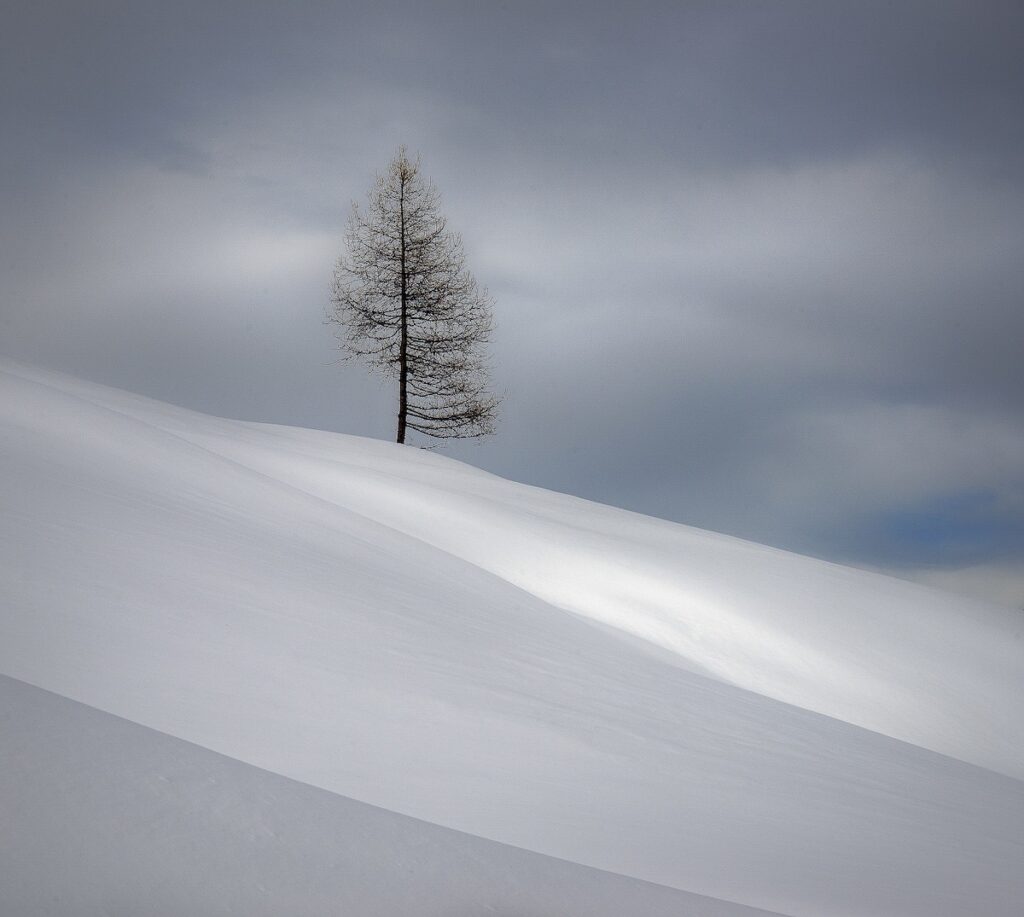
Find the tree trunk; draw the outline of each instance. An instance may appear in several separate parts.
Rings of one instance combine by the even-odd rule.
[[[406,261],[406,240],[404,202],[405,178],[404,173],[400,178],[400,259],[401,281],[401,318],[399,364],[399,403],[397,443],[401,444],[405,442],[407,415],[408,344],[407,284]]]

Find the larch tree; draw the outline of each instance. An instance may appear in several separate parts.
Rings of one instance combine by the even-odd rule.
[[[398,379],[397,443],[404,443],[409,430],[434,438],[479,437],[493,432],[499,399],[489,393],[489,376],[484,349],[493,331],[491,299],[466,268],[461,237],[448,228],[435,187],[422,177],[419,159],[412,160],[402,146],[385,173],[378,176],[364,207],[353,204],[346,237],[346,249],[336,264],[328,318],[339,326],[341,343],[348,355],[367,360],[373,369]]]

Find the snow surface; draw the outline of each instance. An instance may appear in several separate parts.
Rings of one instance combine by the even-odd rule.
[[[260,780],[285,778],[459,831],[628,877],[795,917],[1018,915],[1024,895],[1024,614],[513,483],[420,450],[341,435],[218,419],[49,373],[2,362],[0,379],[0,672],[262,769]],[[175,816],[165,807],[149,830],[156,833]]]
[[[272,917],[352,914],[361,917],[442,917],[498,914],[558,917],[573,914],[607,917],[641,914],[651,917],[758,917],[767,913],[609,874],[466,835],[379,809],[275,775],[0,675],[0,722],[5,740],[0,748],[0,809],[6,817],[0,836],[0,900],[7,915],[195,915],[211,913],[214,901],[225,905],[220,912]]]

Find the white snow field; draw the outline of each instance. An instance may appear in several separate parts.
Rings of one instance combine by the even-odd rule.
[[[1024,889],[1024,614],[510,482],[422,450],[335,434],[219,419],[4,361],[0,366],[0,674],[0,803],[0,914],[234,913],[506,915],[749,914],[749,907],[792,917],[1020,917]]]
[[[6,820],[0,835],[0,873],[4,915],[195,915],[233,912],[247,917],[324,914],[370,917],[499,914],[683,917],[757,917],[766,913],[606,873],[466,835],[357,802],[267,772],[0,675],[0,717],[4,739],[0,777],[0,804]]]

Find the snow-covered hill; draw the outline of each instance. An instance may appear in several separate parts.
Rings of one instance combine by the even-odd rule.
[[[1019,914],[1024,858],[1024,616],[999,608],[505,481],[421,450],[332,434],[218,419],[5,362],[0,372],[0,673],[79,702],[75,713],[39,719],[46,734],[104,732],[93,707],[235,759],[235,763],[177,743],[239,786],[287,778],[319,788],[319,797],[285,779],[273,820],[291,805],[349,812],[341,795],[457,831],[640,881],[793,916]],[[125,848],[195,830],[181,791],[135,804]],[[313,825],[303,844],[331,834],[351,873],[387,885],[392,878],[359,865],[340,813],[337,826]],[[23,765],[35,752],[0,744],[34,788],[26,795],[43,811],[48,770]],[[266,795],[246,790],[227,794],[226,811],[257,820]],[[83,742],[81,787],[104,786],[96,742]],[[114,720],[127,749],[172,741]],[[430,827],[408,819],[392,822],[410,844]],[[80,810],[98,821],[108,798],[100,788]],[[531,905],[510,896],[497,912],[532,914]],[[556,913],[598,913],[577,896]],[[622,895],[652,895],[651,886],[625,884]],[[56,764],[53,781],[65,787],[68,764]],[[7,835],[0,842],[6,864],[17,844]],[[223,845],[246,862],[246,841]],[[60,804],[38,817],[60,823]],[[126,750],[127,772],[143,774]],[[660,913],[639,902],[631,913]]]

